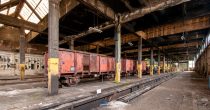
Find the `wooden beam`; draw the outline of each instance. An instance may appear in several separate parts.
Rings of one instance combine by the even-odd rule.
[[[191,0],[163,0],[163,1],[153,4],[155,5],[144,7],[146,8],[139,9],[131,13],[127,13],[122,15],[122,23],[125,23],[133,20],[144,16],[145,15],[158,10],[163,10],[163,9],[171,7],[177,5],[181,4],[185,2],[189,1]],[[90,34],[95,33],[97,32],[93,31],[88,30],[83,32],[82,32],[76,35],[66,36],[69,37],[59,42],[61,43],[58,44],[63,44],[69,41],[70,39],[68,38],[72,38],[77,39]],[[113,27],[115,22],[111,21],[109,22],[107,22],[99,25],[94,28],[96,28],[102,30],[108,29],[112,27]]]
[[[17,27],[19,28],[22,27],[25,29],[31,30],[37,32],[41,32],[40,28],[43,26],[39,25],[23,20],[13,17],[1,14],[0,15],[0,23],[3,24],[10,26]]]
[[[207,16],[197,17],[199,18],[194,18],[183,21],[178,21],[171,23],[165,24],[161,26],[157,27],[149,28],[142,31],[137,31],[136,33],[143,37],[141,38],[148,39],[156,37],[154,36],[159,37],[166,36],[181,33],[186,32],[193,31],[210,28],[210,17],[208,14]],[[91,43],[90,50],[95,48],[97,47],[92,45],[98,45],[102,47],[105,47],[109,46],[114,45],[114,40],[111,38],[109,39],[98,41]],[[138,37],[132,34],[128,34],[126,35],[122,35],[122,43],[125,43],[134,41],[138,41]],[[76,49],[80,48],[81,47],[76,47]]]
[[[62,0],[60,3],[60,18],[62,17],[77,6],[79,5],[79,1],[78,3],[77,0]],[[37,24],[42,25],[42,28],[41,26],[40,31],[45,31],[43,30],[47,29],[48,25],[48,17],[47,15]],[[31,31],[30,33],[29,31],[29,35],[28,33],[26,37],[27,42],[29,42],[35,38],[40,33],[36,33]]]
[[[19,0],[10,0],[10,1],[0,5],[0,11],[7,9],[8,7],[12,7],[17,5],[19,2]]]
[[[208,15],[209,16],[204,16],[191,19],[185,20],[175,22],[166,24],[159,26],[151,28],[149,28],[145,30],[143,30],[146,34],[146,39],[150,39],[152,38],[166,36],[180,33],[194,31],[199,30],[206,29],[210,27],[210,16]]]
[[[101,47],[105,47],[109,46],[114,45],[114,40],[112,36],[111,38],[99,41],[94,42],[89,45],[86,45],[87,48],[88,46],[90,50],[95,49],[96,49],[96,45],[97,45]],[[139,38],[135,35],[133,34],[125,34],[127,35],[122,35],[122,44],[129,42],[135,41]],[[143,38],[145,39],[146,37],[144,32],[142,31],[140,31],[135,34],[137,34]],[[82,47],[85,47],[83,46],[79,46],[74,49],[78,50]]]
[[[196,42],[198,41],[189,43],[184,44],[186,43],[176,44],[165,46],[161,46],[158,48],[163,49],[165,50],[166,49],[180,48],[187,47],[185,48],[190,47],[194,47],[198,45],[201,45],[202,42]],[[128,53],[137,53],[138,51],[138,49],[130,49],[132,50],[128,50],[122,51],[123,54]],[[150,51],[150,48],[144,48],[143,47],[142,52]],[[104,53],[107,55],[111,55],[114,53]],[[153,49],[156,50],[158,49]]]
[[[81,3],[89,7],[94,9],[95,10],[96,10],[107,17],[112,20],[115,20],[116,19],[116,15],[114,11],[109,7],[107,6],[99,0],[79,0]]]
[[[189,1],[191,0],[164,0],[164,1],[162,0],[161,2],[157,3],[151,4],[151,6],[148,6],[142,9],[135,10],[134,12],[125,14],[122,16],[122,23],[125,23],[136,19],[142,17],[147,14],[151,13],[158,10],[162,10],[166,8],[172,7]]]
[[[198,45],[201,45],[202,42],[201,42],[195,41],[197,42],[185,43],[177,44],[165,46],[160,46],[160,49],[165,49],[163,50],[168,49],[182,48],[187,47],[185,48],[190,47],[194,47]],[[122,52],[129,53],[133,53],[138,52],[138,49],[134,49],[132,50],[128,50]],[[143,48],[143,51],[147,51],[151,48]]]
[[[19,3],[17,7],[16,8],[14,16],[15,18],[19,16],[21,10],[24,4],[25,0],[19,0]]]

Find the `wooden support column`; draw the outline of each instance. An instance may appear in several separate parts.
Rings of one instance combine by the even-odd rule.
[[[121,29],[120,18],[119,16],[118,21],[115,28],[115,60],[116,64],[115,67],[116,65],[115,70],[116,68],[115,73],[115,81],[116,83],[120,83],[121,71]]]
[[[161,58],[160,52],[160,48],[158,51],[158,75],[160,75],[160,56]]]
[[[138,71],[138,78],[142,78],[142,37],[140,37],[138,43],[138,69],[137,67]]]
[[[53,95],[58,94],[58,88],[59,84],[58,80],[59,66],[59,58],[58,60],[59,54],[58,55],[59,45],[59,11],[59,1],[61,0],[49,0],[49,5],[48,24],[48,33],[49,31],[48,38],[48,50],[49,54],[48,63],[48,91],[49,95]]]
[[[20,79],[23,80],[24,80],[25,72],[25,33],[23,28],[20,28],[20,49],[19,47],[20,59],[19,69],[20,71]]]
[[[74,39],[71,39],[69,42],[69,48],[70,50],[74,50]]]
[[[151,48],[151,52],[150,65],[150,75],[153,75],[153,71],[154,67],[153,68],[154,64],[153,53],[153,48]]]

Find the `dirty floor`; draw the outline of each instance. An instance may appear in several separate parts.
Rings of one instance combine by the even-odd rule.
[[[210,110],[210,91],[208,88],[208,80],[200,77],[195,73],[193,72],[184,72],[182,73],[181,73],[176,77],[164,83],[157,87],[142,95],[128,103],[116,102],[111,102],[110,106],[100,108],[99,110]]]

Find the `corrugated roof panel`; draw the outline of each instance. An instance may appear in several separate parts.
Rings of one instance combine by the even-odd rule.
[[[15,12],[16,8],[16,6],[11,7],[9,10],[9,14],[8,12],[9,15]]]
[[[32,12],[32,10],[30,10],[30,9],[25,3],[20,13],[21,17],[22,16],[26,21],[31,14]]]
[[[35,8],[38,4],[40,1],[41,0],[27,0],[27,2],[31,5],[34,10]],[[45,1],[49,1],[47,0],[42,0]]]
[[[33,13],[28,20],[29,21],[37,24],[37,22],[38,24],[40,20],[39,20],[37,16]]]
[[[48,4],[49,4],[48,0],[42,0],[41,2],[35,10],[40,16],[42,18],[43,18],[47,15],[49,7]]]

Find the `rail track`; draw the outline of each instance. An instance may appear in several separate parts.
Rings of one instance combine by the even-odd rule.
[[[26,75],[25,80],[19,80],[21,79],[17,76],[7,77],[0,77],[0,86],[7,85],[19,84],[30,83],[40,82],[44,82],[48,79],[44,76],[42,75],[35,75],[31,76],[27,76]]]
[[[121,85],[119,85],[105,89],[102,90],[102,93],[98,94],[95,93],[97,92],[93,92],[93,95],[87,96],[88,97],[83,97],[73,100],[63,103],[58,103],[47,106],[39,107],[38,109],[44,110],[44,109],[63,110],[67,110],[65,109],[72,110],[81,110],[85,109],[86,110],[90,110],[92,109],[100,106],[101,102],[107,101],[108,102],[113,100],[117,100],[125,102],[129,102],[131,100],[148,91],[166,81],[176,76],[176,73],[170,73],[168,74],[163,74],[159,76],[155,76],[143,79],[139,81],[132,83],[125,84]],[[36,107],[35,109],[37,109]]]

